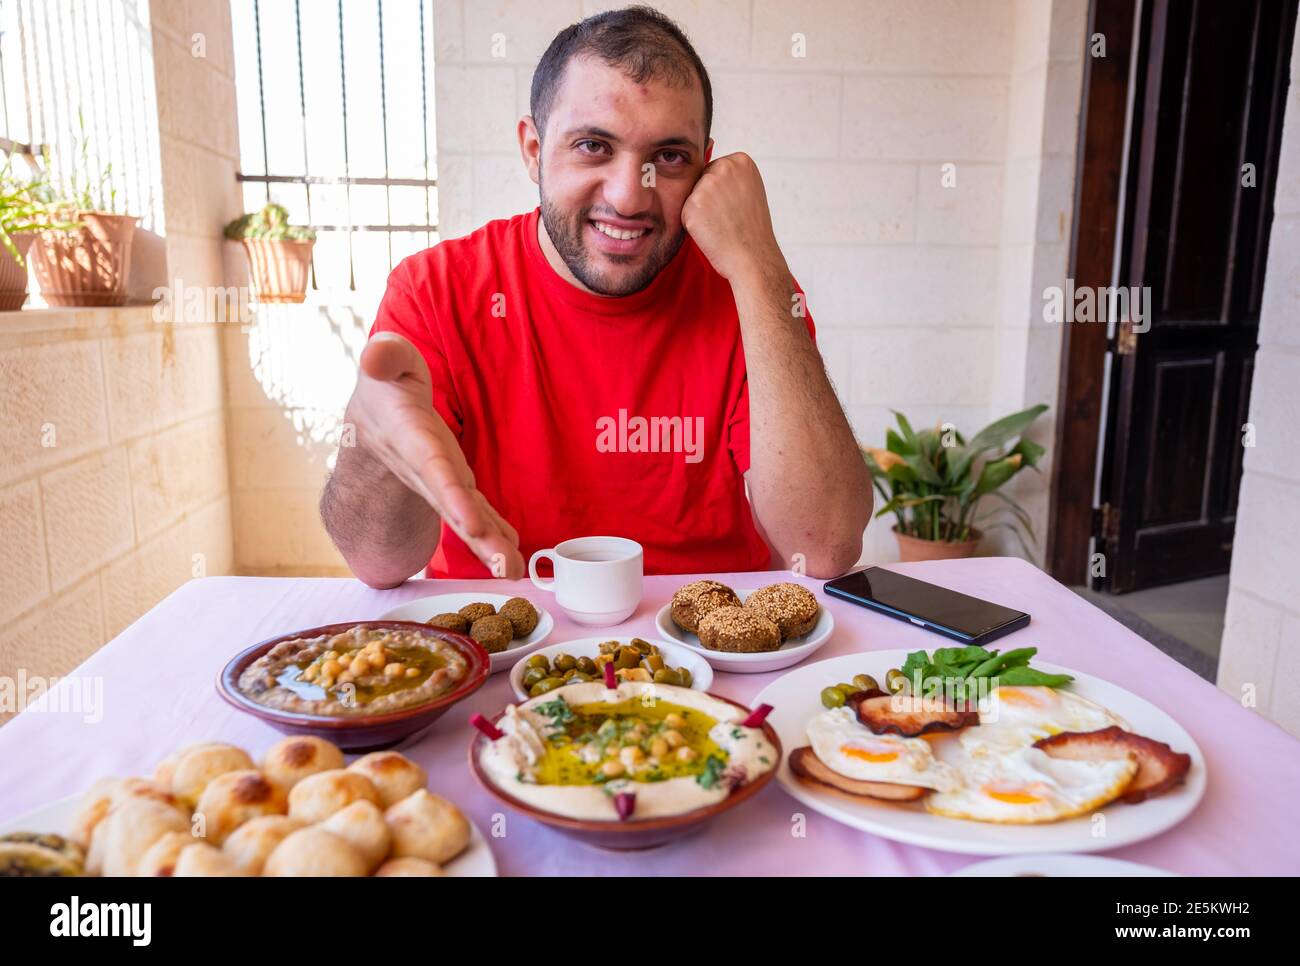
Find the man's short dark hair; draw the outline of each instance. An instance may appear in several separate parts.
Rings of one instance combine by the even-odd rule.
[[[690,85],[692,72],[700,79],[705,103],[705,140],[709,136],[713,110],[712,90],[708,74],[700,58],[682,30],[667,16],[649,7],[636,5],[591,16],[564,29],[554,38],[539,62],[532,78],[530,108],[539,136],[543,135],[548,113],[568,62],[576,56],[594,56],[619,69],[636,84],[658,79],[671,84]]]

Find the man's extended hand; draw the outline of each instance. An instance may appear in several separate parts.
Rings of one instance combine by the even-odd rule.
[[[495,576],[518,580],[525,573],[516,530],[501,517],[475,485],[475,479],[453,434],[431,405],[431,381],[427,365],[416,347],[396,333],[380,332],[369,341],[361,357],[358,383],[348,407],[347,419],[356,426],[356,443],[377,459],[409,489],[424,498]]]
[[[745,153],[733,153],[717,159],[708,164],[683,206],[681,215],[683,225],[717,272],[734,284],[773,273],[790,274],[774,234],[763,181],[754,161]]]

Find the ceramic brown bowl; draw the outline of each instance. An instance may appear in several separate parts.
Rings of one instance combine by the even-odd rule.
[[[367,752],[390,747],[429,726],[455,704],[470,695],[485,683],[490,673],[490,659],[487,651],[473,639],[459,633],[414,622],[376,620],[344,622],[280,635],[251,646],[238,654],[223,669],[216,682],[219,694],[230,705],[259,719],[288,735],[308,734],[327,739],[349,752]],[[376,715],[327,716],[283,711],[257,703],[238,689],[238,680],[247,666],[282,641],[342,633],[360,624],[377,628],[415,630],[426,636],[439,639],[455,647],[469,662],[469,674],[458,687],[424,704]]]
[[[715,804],[678,815],[644,820],[598,821],[576,819],[543,810],[524,802],[497,786],[481,767],[480,756],[490,739],[477,732],[469,747],[469,763],[472,772],[483,787],[510,808],[565,835],[597,847],[614,850],[640,850],[664,845],[698,831],[726,811],[736,808],[761,790],[778,772],[783,753],[778,733],[765,721],[762,726],[763,733],[776,751],[774,767]],[[752,709],[719,695],[707,692],[709,696],[748,712]],[[504,715],[504,710],[491,718],[495,725]]]

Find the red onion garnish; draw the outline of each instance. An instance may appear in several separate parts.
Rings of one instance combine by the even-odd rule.
[[[757,728],[761,727],[766,718],[773,709],[772,705],[764,703],[753,710],[749,716],[742,723],[743,727]]]
[[[627,821],[633,812],[635,807],[636,796],[634,792],[619,792],[614,797],[614,802],[620,821]]]
[[[496,741],[504,735],[493,723],[480,713],[474,713],[469,720],[471,725],[492,741]]]
[[[614,664],[612,660],[604,664],[604,683],[607,688],[612,689],[617,688],[617,682]]]

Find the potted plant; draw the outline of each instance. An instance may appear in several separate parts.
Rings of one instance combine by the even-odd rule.
[[[117,212],[117,193],[111,182],[112,166],[107,164],[97,177],[91,176],[84,122],[79,113],[82,129],[76,161],[67,175],[52,174],[48,151],[42,155],[48,179],[42,183],[37,197],[44,203],[47,219],[31,247],[31,258],[37,282],[45,301],[52,306],[117,306],[125,303],[133,239],[138,217]]]
[[[27,178],[20,177],[13,171],[13,156],[9,155],[0,171],[0,249],[0,311],[12,311],[20,309],[26,300],[28,277],[26,257],[38,231],[51,225],[52,221],[44,203],[39,200],[45,179],[39,173]]]
[[[1036,541],[1028,512],[999,489],[1025,467],[1035,467],[1046,449],[1020,436],[1047,407],[1041,404],[996,420],[967,441],[955,428],[942,426],[915,432],[904,415],[895,411],[899,430],[887,429],[885,449],[861,447],[875,486],[886,501],[875,516],[893,513],[896,519],[894,529],[902,561],[963,558],[973,555],[984,532],[1002,527],[1011,530],[1028,556],[1032,555],[1028,543]],[[981,513],[981,502],[986,495],[997,498],[999,505]]]
[[[257,212],[244,215],[228,224],[224,232],[226,238],[242,242],[248,256],[255,295],[258,302],[287,303],[300,303],[304,301],[308,283],[315,233],[309,228],[289,225],[288,211],[279,204],[270,203]]]

